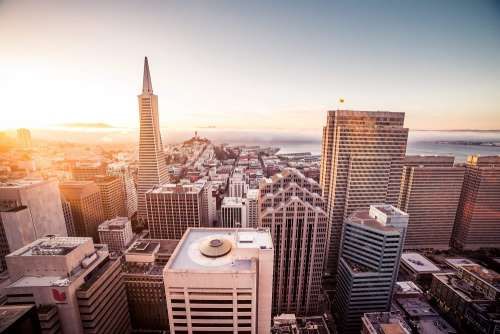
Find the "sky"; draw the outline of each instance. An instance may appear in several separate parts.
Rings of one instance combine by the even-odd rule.
[[[348,109],[401,111],[406,113],[406,126],[412,129],[500,129],[500,1],[423,0],[373,1],[368,0],[330,1],[123,1],[48,1],[0,0],[0,129],[23,127],[47,128],[68,123],[104,123],[119,127],[138,128],[137,96],[141,91],[144,56],[148,56],[154,91],[159,97],[160,124],[168,129],[189,129],[199,127],[243,129],[284,129],[295,131],[320,129],[325,122],[327,110],[342,108]]]

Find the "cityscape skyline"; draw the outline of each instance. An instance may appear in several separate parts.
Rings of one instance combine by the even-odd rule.
[[[308,9],[298,4],[287,6],[279,4],[238,4],[234,6],[192,3],[185,8],[178,3],[143,5],[129,2],[92,4],[45,3],[46,17],[30,16],[40,7],[36,2],[17,2],[3,1],[0,5],[0,35],[2,39],[0,72],[7,80],[0,82],[0,91],[5,93],[4,107],[12,112],[2,122],[1,128],[44,127],[72,123],[107,123],[113,126],[135,126],[137,118],[132,102],[138,88],[138,59],[150,55],[156,80],[156,91],[164,97],[160,106],[162,126],[181,128],[203,127],[234,128],[320,128],[324,111],[339,108],[338,98],[346,98],[344,109],[397,111],[407,113],[407,127],[415,129],[500,129],[500,121],[497,116],[499,97],[496,87],[500,86],[498,33],[500,29],[498,2],[431,2],[378,4],[370,1],[361,8],[350,2],[318,3]],[[51,103],[54,92],[58,94],[59,104]],[[152,46],[148,37],[157,38],[160,43]],[[131,34],[122,34],[125,21]],[[101,13],[96,15],[93,8],[101,8]],[[7,33],[15,26],[16,35]],[[19,25],[29,17],[31,23]],[[73,43],[71,48],[66,42],[70,37]],[[250,111],[255,117],[244,119]],[[43,109],[46,117],[37,117]]]
[[[500,118],[498,113],[500,77],[498,34],[500,30],[500,3],[443,0],[439,2],[319,1],[311,4],[271,2],[167,2],[101,1],[69,2],[61,0],[16,2],[0,0],[0,44],[1,92],[6,93],[0,125],[0,334],[14,333],[219,334],[500,334]],[[130,74],[138,59],[143,59],[139,78]],[[410,131],[421,123],[438,130]],[[464,127],[497,127],[463,131]],[[17,33],[4,34],[4,26]]]

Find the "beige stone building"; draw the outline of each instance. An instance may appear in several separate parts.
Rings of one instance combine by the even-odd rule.
[[[398,208],[409,214],[409,220],[405,244],[405,249],[436,249],[445,250],[449,248],[457,209],[463,182],[465,169],[454,165],[454,157],[440,156],[407,156],[404,161],[404,165],[398,204]]]
[[[118,177],[114,176],[99,176],[94,179],[100,191],[103,210],[105,219],[112,219],[116,217],[120,217],[127,216],[125,196],[123,189],[122,179]]]
[[[335,276],[338,263],[340,238],[344,220],[355,210],[365,208],[374,203],[384,203],[396,205],[398,200],[403,160],[405,156],[408,133],[408,129],[404,127],[404,113],[375,111],[336,110],[328,112],[326,124],[323,129],[322,154],[320,181],[324,196],[328,201],[328,213],[331,224],[329,234],[329,246],[326,271]]]
[[[218,229],[190,228],[186,232],[164,269],[165,290],[167,301],[171,334],[208,332],[215,333],[243,333],[247,334],[270,333],[271,317],[273,262],[274,252],[270,232],[263,229]]]
[[[107,245],[110,252],[120,252],[125,250],[130,244],[134,236],[132,229],[131,222],[127,217],[117,217],[110,220],[107,220],[98,226],[98,231],[100,242]]]
[[[94,162],[76,162],[72,169],[73,180],[78,181],[92,181],[96,177],[105,174],[106,167],[99,161]]]
[[[321,195],[321,190],[317,182],[305,176],[296,169],[287,168],[283,172],[276,174],[271,178],[261,180],[259,186],[260,196],[258,201],[259,205],[259,227],[268,228],[271,232],[275,253],[274,277],[273,282],[273,314],[290,313],[298,315],[310,315],[319,313],[322,280],[324,265],[324,256],[327,242],[328,226],[328,220],[326,212],[326,202]]]
[[[97,243],[98,239],[98,226],[105,220],[101,197],[99,189],[95,183],[91,181],[68,181],[60,184],[60,190],[66,200],[70,204],[76,236],[83,237],[92,237]]]
[[[500,248],[500,156],[471,156],[467,159],[465,176],[458,209],[456,217],[452,243],[456,248],[471,250],[482,248]]]
[[[161,239],[181,239],[185,231],[190,227],[209,227],[207,204],[204,201],[204,189],[205,183],[191,183],[189,184],[166,184],[154,188],[146,193],[147,216],[147,220],[151,237]]]
[[[62,333],[126,333],[130,331],[130,324],[125,291],[121,277],[120,264],[118,260],[111,260],[106,247],[101,245],[94,245],[91,238],[63,237],[49,237],[40,239],[10,254],[6,258],[9,275],[12,283],[5,288],[8,304],[35,304],[39,306],[55,306]]]

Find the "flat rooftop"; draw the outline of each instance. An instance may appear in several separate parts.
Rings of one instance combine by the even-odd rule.
[[[440,268],[438,267],[432,262],[421,254],[414,252],[409,252],[401,254],[401,260],[403,264],[407,266],[413,271],[419,273],[431,273],[440,272]]]
[[[405,321],[402,315],[396,312],[376,312],[372,313],[364,313],[364,319],[368,321],[373,327],[377,333],[386,334],[408,334],[412,333],[411,329]]]
[[[174,194],[178,193],[191,194],[197,194],[201,191],[203,187],[201,183],[192,183],[188,184],[165,184],[157,186],[146,193],[163,194]]]
[[[22,179],[20,180],[10,181],[4,182],[0,182],[0,188],[8,188],[12,189],[29,187],[35,185],[40,184],[46,182],[46,180],[30,180]]]
[[[134,254],[151,254],[156,252],[162,254],[172,254],[177,246],[180,240],[166,239],[140,239],[133,243],[128,249],[125,253]]]
[[[461,268],[462,269],[467,271],[486,282],[494,286],[495,288],[500,289],[500,274],[492,270],[486,268],[478,264],[470,264],[468,265],[462,265]]]
[[[244,205],[243,198],[239,197],[224,197],[222,203],[223,206],[237,206],[239,207]]]
[[[237,249],[247,248],[260,249],[273,249],[272,239],[269,231],[265,229],[248,229],[214,228],[210,229],[204,228],[189,228],[179,243],[175,252],[167,265],[168,269],[179,270],[198,270],[202,271],[213,270],[251,270],[251,258],[245,259],[240,257],[236,259],[235,254]]]
[[[398,294],[402,295],[409,294],[423,294],[423,292],[414,282],[410,281],[400,281],[395,283],[395,293]]]
[[[420,318],[425,317],[439,317],[439,314],[425,301],[419,298],[397,298],[397,302],[404,311],[411,317],[416,317]]]
[[[92,238],[80,237],[45,237],[37,240],[28,245],[21,248],[10,254],[9,256],[63,256],[69,253],[76,248],[81,245],[88,242]]]
[[[476,264],[475,262],[469,259],[465,258],[446,258],[445,261],[447,264],[456,269],[459,266],[469,264]]]
[[[366,209],[358,210],[353,212],[349,217],[349,223],[354,223],[362,225],[368,227],[372,229],[390,233],[395,233],[400,234],[399,230],[392,226],[385,225],[369,215],[369,211]]]
[[[36,306],[32,305],[0,305],[0,333],[4,333],[6,329],[27,313]]]
[[[126,217],[118,217],[105,221],[99,225],[98,230],[101,231],[118,230],[122,230],[126,228],[127,224],[130,220]]]

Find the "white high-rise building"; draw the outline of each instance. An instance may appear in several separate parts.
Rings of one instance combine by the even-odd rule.
[[[163,271],[168,310],[170,333],[246,333],[251,334],[270,333],[274,249],[269,230],[259,229],[218,229],[190,228],[185,233]]]
[[[247,222],[247,227],[251,228],[255,228],[258,227],[258,204],[259,190],[257,189],[249,189],[247,192],[245,200],[247,212],[246,216]]]
[[[125,196],[126,207],[127,215],[130,219],[137,211],[137,205],[138,207],[137,198],[137,191],[135,186],[134,181],[127,164],[122,162],[118,162],[107,165],[107,174],[111,176],[119,176],[122,180],[123,192]]]
[[[158,97],[153,92],[151,79],[147,57],[146,56],[144,64],[143,89],[142,94],[138,96],[140,116],[139,164],[137,191],[138,201],[138,219],[144,221],[147,219],[146,208],[146,200],[145,193],[154,187],[168,182],[168,174],[159,126],[158,103]]]
[[[248,190],[248,184],[246,180],[246,175],[241,172],[242,171],[236,170],[233,174],[229,179],[229,197],[245,197],[246,194]]]
[[[247,213],[247,209],[246,204],[244,199],[240,197],[225,197],[222,202],[221,209],[221,223],[222,227],[229,228],[247,227],[247,219],[246,215]]]
[[[333,303],[335,310],[339,332],[346,333],[360,333],[361,327],[361,319],[364,313],[389,311],[390,307],[393,288],[396,280],[408,222],[408,214],[390,205],[371,205],[369,209],[363,209],[355,211],[346,219],[343,230],[341,242],[337,291]]]

